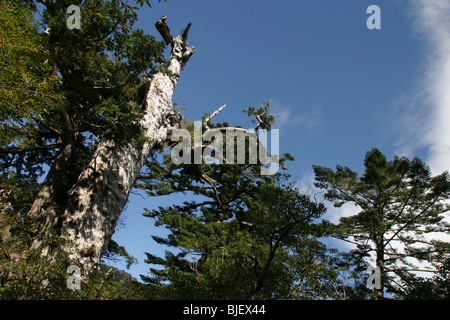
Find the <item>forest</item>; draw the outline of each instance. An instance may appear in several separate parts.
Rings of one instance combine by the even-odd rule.
[[[155,22],[152,36],[135,26],[139,9],[152,6],[157,1],[7,0],[0,3],[0,168],[0,300],[7,300],[382,300],[450,300],[450,243],[438,235],[450,233],[450,177],[447,171],[433,175],[429,165],[417,157],[394,156],[391,160],[377,147],[370,148],[365,154],[361,172],[339,164],[332,168],[314,164],[314,190],[304,190],[301,179],[291,174],[289,168],[296,160],[286,147],[281,154],[274,154],[267,141],[278,119],[269,101],[242,108],[241,116],[232,123],[215,121],[216,115],[228,112],[226,106],[205,112],[197,122],[184,116],[187,106],[171,101],[177,84],[183,82],[183,70],[197,49],[188,42],[191,24],[180,30],[171,30],[171,20],[164,16]],[[170,195],[185,201],[148,209],[142,214],[151,222],[166,229],[169,236],[150,235],[156,243],[167,248],[164,256],[156,255],[149,244],[146,255],[149,273],[136,280],[125,271],[108,266],[108,261],[121,261],[129,267],[136,261],[124,246],[112,239],[122,213],[133,190],[145,192],[148,201]],[[350,204],[358,209],[358,214],[343,217],[336,223],[324,219],[328,203],[337,208]],[[249,122],[254,128],[244,129]]]

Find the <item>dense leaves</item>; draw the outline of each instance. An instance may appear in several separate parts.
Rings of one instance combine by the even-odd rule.
[[[2,169],[2,188],[15,191],[9,194],[12,200],[22,197],[18,183],[36,184],[39,177],[44,174],[45,166],[64,168],[58,172],[59,186],[54,185],[54,191],[62,194],[73,184],[83,165],[90,157],[99,139],[112,136],[118,140],[141,140],[139,127],[134,124],[141,115],[142,89],[158,65],[164,62],[163,54],[164,44],[133,26],[137,14],[128,8],[125,1],[78,1],[74,3],[67,1],[45,1],[40,20],[35,21],[32,9],[36,9],[33,2],[27,2],[27,6],[23,6],[20,1],[6,1],[1,4],[1,28],[0,114],[0,162]],[[81,6],[81,29],[69,29],[66,24],[67,16],[66,9],[71,3]],[[65,164],[59,159],[64,157]]]
[[[337,297],[342,293],[342,286],[339,282],[335,256],[315,237],[320,228],[315,224],[324,212],[324,206],[302,193],[297,185],[285,174],[261,175],[261,164],[248,164],[248,148],[246,162],[242,164],[219,163],[175,164],[169,155],[165,155],[163,162],[147,162],[147,171],[142,175],[139,187],[148,190],[149,195],[154,196],[182,193],[193,199],[184,203],[146,211],[146,216],[156,219],[156,225],[166,227],[170,232],[167,238],[152,236],[156,242],[176,249],[177,253],[168,250],[164,258],[148,253],[147,263],[164,267],[151,268],[151,275],[142,278],[151,285],[163,288],[169,298],[186,299],[304,299]],[[249,108],[247,112],[257,118],[259,124],[265,122],[268,129],[275,118],[268,113],[269,105],[265,104],[260,108]],[[279,158],[281,168],[287,160],[294,160],[287,154]],[[208,121],[208,128],[226,128],[227,124],[213,124]],[[188,122],[185,127],[192,128]]]
[[[61,240],[58,230],[47,230],[35,218],[44,207],[63,208],[67,199],[66,194],[76,181],[82,168],[91,157],[94,149],[100,139],[113,137],[119,142],[123,140],[141,140],[140,128],[134,124],[141,114],[142,94],[148,79],[159,64],[164,62],[163,54],[164,44],[140,30],[133,27],[137,15],[126,1],[2,1],[0,5],[0,65],[0,196],[2,243],[2,280],[3,298],[61,298],[65,296],[56,292],[39,295],[38,290],[50,272],[60,280],[50,281],[49,290],[54,290],[53,284],[67,291],[64,281],[67,277],[65,265],[54,264],[41,257],[38,252],[31,249],[31,243],[38,233],[44,232],[50,236],[46,241],[59,244]],[[67,29],[67,7],[72,4],[78,5],[81,9],[81,29]],[[119,246],[111,243],[106,258],[124,256],[130,263],[134,260]],[[7,230],[15,230],[15,218],[32,228],[23,228],[27,241],[20,240],[21,235]],[[63,254],[55,250],[54,259]],[[63,257],[64,264],[69,262]],[[18,254],[17,259],[10,258]]]
[[[32,17],[32,13],[29,9],[20,7],[8,1],[0,3],[0,48],[2,52],[0,59],[0,161],[1,168],[0,188],[8,194],[9,200],[15,209],[20,212],[26,211],[37,189],[37,178],[44,173],[43,166],[50,163],[54,153],[54,149],[60,146],[59,136],[57,132],[61,132],[61,121],[60,110],[65,107],[65,100],[64,93],[58,90],[62,80],[56,75],[56,69],[48,62],[49,56],[46,50],[47,38],[37,32]]]
[[[145,215],[170,232],[167,237],[152,236],[154,240],[168,249],[164,257],[154,255],[150,246],[146,262],[152,266],[141,284],[118,271],[105,270],[105,266],[82,278],[81,290],[69,290],[67,267],[74,263],[61,248],[64,243],[60,230],[46,230],[38,214],[65,207],[69,190],[73,187],[100,140],[109,139],[118,145],[122,142],[144,142],[137,121],[142,115],[142,105],[149,78],[159,70],[168,70],[163,54],[164,43],[134,27],[137,6],[150,5],[150,1],[80,1],[13,1],[0,2],[0,217],[0,299],[359,299],[384,298],[385,290],[400,299],[449,299],[449,243],[429,235],[450,232],[443,215],[449,211],[450,179],[447,172],[433,177],[427,165],[418,158],[395,157],[390,161],[376,148],[366,154],[362,175],[338,164],[336,170],[314,165],[317,187],[325,190],[324,198],[338,207],[351,202],[360,208],[359,214],[341,219],[337,226],[322,219],[326,206],[313,195],[302,192],[301,186],[286,173],[267,174],[267,165],[258,154],[256,163],[250,160],[253,151],[249,144],[233,145],[233,155],[224,161],[193,163],[177,163],[166,153],[149,158],[136,186],[147,191],[150,197],[181,196],[182,201],[146,211]],[[229,127],[246,134],[245,142],[253,141],[249,130],[223,123],[212,123],[212,115],[204,115],[201,129],[184,119],[180,110],[173,113],[172,124],[187,129],[191,136],[199,129],[202,135],[208,129],[216,129],[224,144],[231,138],[224,133]],[[260,108],[250,107],[243,111],[251,116],[255,131],[270,130],[275,118],[270,112],[270,103],[263,103]],[[111,240],[102,261],[124,259],[128,267],[137,261],[119,244]],[[68,5],[78,5],[81,10],[81,29],[70,29],[66,26]],[[367,285],[367,265],[380,267],[382,287],[374,292]],[[327,236],[353,243],[355,248],[346,253],[327,246]],[[52,252],[45,256],[31,245],[39,233],[45,233],[45,247]],[[290,154],[277,157],[278,169],[286,169],[286,162],[295,160]],[[218,154],[212,145],[200,145],[201,152],[210,158]],[[171,135],[159,151],[174,150],[179,141],[171,141]],[[419,277],[416,272],[425,270],[430,277]],[[258,148],[265,148],[258,139]],[[241,154],[246,161],[237,161]]]

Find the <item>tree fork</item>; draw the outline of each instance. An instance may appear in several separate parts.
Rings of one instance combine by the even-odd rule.
[[[184,66],[195,51],[194,47],[189,47],[187,43],[188,32],[191,24],[186,28],[182,35],[175,38],[170,34],[170,30],[164,17],[156,23],[156,27],[165,41],[171,44],[171,59],[167,71],[161,70],[151,78],[143,108],[143,116],[137,124],[142,128],[142,133],[148,140],[142,144],[130,141],[126,141],[119,143],[111,139],[101,139],[87,167],[83,170],[74,186],[69,190],[67,204],[59,216],[52,221],[52,227],[60,226],[59,234],[67,236],[68,240],[63,249],[69,253],[70,258],[84,265],[85,269],[89,270],[98,264],[107,244],[113,235],[117,221],[127,201],[130,192],[148,155],[156,145],[167,137],[168,129],[167,118],[173,113],[172,96],[178,80],[174,75],[179,75]],[[39,243],[35,243],[35,247],[41,247]]]

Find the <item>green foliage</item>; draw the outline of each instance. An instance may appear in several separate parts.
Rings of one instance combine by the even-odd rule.
[[[158,68],[158,71],[160,71],[176,80],[180,77],[180,74],[172,72],[167,66],[168,61],[166,61],[166,65],[160,65]]]
[[[403,277],[408,270],[417,269],[411,260],[432,262],[440,259],[443,253],[448,252],[448,244],[425,237],[435,232],[448,232],[450,226],[444,219],[444,213],[449,211],[448,201],[450,194],[450,178],[447,172],[432,178],[429,167],[417,157],[411,160],[404,157],[396,157],[391,161],[387,161],[385,156],[377,149],[373,149],[367,153],[364,161],[365,171],[360,177],[348,167],[337,166],[336,171],[318,166],[314,166],[316,178],[315,186],[326,190],[324,197],[339,207],[346,203],[353,203],[362,210],[357,215],[341,218],[339,226],[329,228],[329,234],[340,239],[353,243],[357,246],[352,252],[358,262],[369,261],[372,252],[376,263],[381,270],[383,288],[378,291],[378,297],[382,297],[384,287],[391,291],[396,291],[396,277]]]
[[[0,6],[0,105],[0,209],[2,239],[1,246],[1,297],[5,299],[115,299],[147,294],[146,289],[131,281],[129,285],[120,284],[101,274],[84,280],[81,291],[72,292],[66,288],[67,266],[73,263],[58,247],[62,244],[57,230],[47,230],[51,244],[53,261],[49,261],[31,248],[31,243],[42,228],[37,221],[32,220],[27,214],[41,185],[42,177],[48,167],[60,168],[56,160],[64,151],[67,156],[64,170],[60,170],[54,180],[51,205],[62,209],[67,199],[66,193],[77,180],[81,170],[91,157],[97,143],[101,139],[114,138],[117,143],[125,141],[142,141],[141,130],[135,123],[142,115],[143,90],[159,64],[164,62],[163,54],[164,43],[133,27],[137,14],[127,1],[59,1],[1,1]],[[66,25],[67,7],[72,4],[80,6],[82,18],[80,30],[69,30]],[[105,258],[123,259],[132,264],[135,260],[119,245],[111,242]],[[42,12],[36,14],[36,3],[41,3]],[[140,1],[139,5],[149,4],[149,1]]]
[[[80,290],[72,290],[68,288],[67,281],[71,275],[66,270],[71,265],[80,265],[75,261],[71,261],[65,252],[60,249],[60,245],[64,243],[63,239],[55,235],[47,239],[52,248],[51,259],[42,256],[40,252],[31,248],[31,243],[39,225],[36,221],[16,215],[7,215],[1,214],[0,219],[0,300],[38,300],[47,299],[94,300],[141,299],[158,298],[156,291],[141,284],[130,278],[118,279],[116,273],[96,271],[91,273],[87,278],[82,272],[81,277]]]
[[[44,8],[39,21],[34,20],[35,1],[2,1],[0,9],[0,42],[2,54],[0,58],[0,142],[1,188],[7,190],[17,187],[10,195],[14,210],[26,210],[30,204],[18,203],[13,199],[30,199],[29,195],[22,197],[21,191],[31,184],[35,193],[38,179],[43,175],[45,166],[53,166],[56,155],[69,145],[72,156],[65,176],[57,180],[63,182],[58,191],[63,194],[71,185],[83,166],[89,159],[98,140],[112,137],[119,143],[126,141],[142,142],[141,129],[135,124],[142,115],[142,88],[163,61],[164,43],[133,27],[137,15],[133,10],[129,10],[127,1],[97,1],[47,1],[42,3]],[[69,30],[66,25],[67,16],[66,9],[71,4],[80,5],[82,16],[81,29]]]
[[[275,122],[276,116],[269,113],[270,108],[271,104],[268,102],[264,102],[261,107],[257,108],[256,108],[252,106],[248,107],[249,108],[242,111],[248,114],[247,115],[251,116],[255,116],[255,117],[259,122],[257,128],[268,130],[270,130],[274,122]],[[250,120],[254,123],[256,123],[255,119]]]
[[[437,272],[431,277],[426,278],[413,275],[406,273],[402,275],[402,286],[398,288],[394,291],[395,297],[406,300],[450,300],[450,255],[446,254],[442,258],[440,262],[435,264]]]
[[[121,259],[125,259],[126,264],[126,268],[129,269],[132,264],[136,264],[137,263],[137,259],[129,254],[126,250],[125,247],[121,246],[116,242],[114,240],[110,240],[107,246],[106,253],[103,255],[102,260],[105,260],[113,262],[117,262],[123,260]]]
[[[14,145],[19,148],[27,149],[39,145],[42,133],[37,128],[44,125],[52,126],[57,124],[50,116],[53,110],[63,107],[64,98],[61,93],[56,92],[60,81],[53,66],[48,63],[49,56],[45,50],[48,42],[45,36],[37,32],[31,11],[25,8],[17,7],[7,2],[2,2],[0,14],[0,41],[2,53],[0,57],[0,114],[1,118],[0,145],[7,147]]]
[[[54,155],[53,147],[58,144],[58,136],[55,132],[61,131],[61,121],[60,110],[65,107],[66,100],[63,92],[58,90],[62,80],[56,75],[56,69],[48,62],[49,56],[46,50],[47,41],[46,37],[38,33],[30,9],[17,6],[18,1],[8,1],[0,3],[0,48],[2,52],[0,59],[0,188],[4,190],[14,190],[10,195],[10,202],[17,211],[26,211],[37,187],[37,178],[43,174],[43,166],[51,162]]]
[[[144,285],[117,271],[99,270],[82,277],[80,290],[67,289],[68,267],[76,264],[61,248],[67,240],[56,230],[44,230],[48,235],[45,244],[50,250],[46,256],[32,248],[33,241],[42,230],[41,222],[27,215],[40,187],[45,167],[59,167],[55,160],[68,149],[65,166],[54,179],[51,201],[56,208],[64,208],[67,192],[73,186],[100,139],[114,139],[115,144],[145,141],[136,123],[142,116],[142,103],[151,76],[160,70],[176,79],[180,75],[171,73],[163,56],[164,43],[134,27],[137,6],[151,5],[149,0],[133,1],[50,1],[13,0],[0,2],[0,192],[0,299],[367,299],[375,296],[366,286],[365,262],[374,258],[382,273],[382,289],[376,292],[378,299],[386,288],[399,299],[449,299],[449,244],[425,237],[434,232],[448,232],[450,228],[441,214],[449,211],[450,180],[448,172],[432,177],[428,166],[418,158],[395,157],[391,162],[376,148],[368,152],[364,160],[365,170],[361,176],[347,167],[337,166],[335,170],[315,165],[316,186],[326,190],[324,197],[338,207],[350,202],[360,207],[359,215],[342,218],[338,226],[320,220],[326,208],[309,195],[303,193],[287,174],[260,176],[262,165],[249,163],[235,164],[238,153],[242,151],[249,160],[249,146],[235,144],[234,157],[225,164],[175,164],[166,153],[160,162],[150,158],[137,186],[152,196],[188,194],[193,200],[146,211],[145,215],[156,220],[156,225],[169,229],[167,238],[152,236],[156,242],[174,249],[161,258],[147,252],[146,262],[163,268],[151,268],[151,274],[142,278],[149,284]],[[270,102],[258,108],[248,107],[245,111],[256,125],[255,130],[270,130],[276,118],[270,111]],[[124,260],[128,267],[137,261],[122,246],[110,240],[104,260]],[[353,243],[357,247],[346,254],[329,248],[320,239],[326,235]],[[72,4],[80,6],[82,16],[81,29],[69,30],[66,25],[67,7]],[[436,271],[431,278],[421,278],[412,273],[411,258],[433,264]],[[174,120],[193,134],[194,124],[182,119],[181,112],[174,107]],[[285,163],[294,160],[290,153],[279,156],[279,167],[286,170]],[[213,129],[229,128],[229,123],[212,123],[210,118],[206,125]],[[36,16],[36,3],[41,3],[42,13]],[[174,147],[174,140],[160,147]],[[223,134],[224,145],[228,136]]]
[[[334,297],[338,286],[336,267],[329,256],[326,246],[317,241],[312,234],[315,230],[311,225],[312,219],[322,213],[320,207],[290,187],[273,185],[268,188],[262,188],[254,198],[245,200],[253,207],[226,221],[208,221],[206,206],[201,207],[205,214],[190,214],[186,212],[189,205],[166,211],[162,209],[153,211],[149,216],[158,216],[157,224],[166,226],[172,232],[167,239],[153,237],[159,243],[175,247],[182,251],[176,255],[168,251],[164,259],[148,254],[147,263],[164,265],[164,270],[151,269],[154,277],[143,277],[146,281],[160,286],[168,280],[171,284],[165,288],[169,299],[306,299]],[[293,199],[283,204],[286,198]]]
[[[105,131],[119,138],[124,135],[133,136],[139,132],[135,130],[135,122],[141,115],[140,104],[142,103],[136,95],[142,80],[152,75],[158,64],[164,62],[163,55],[164,44],[155,40],[154,36],[146,35],[141,29],[133,29],[133,25],[136,19],[136,12],[129,10],[124,1],[91,1],[82,3],[82,28],[78,30],[71,30],[66,27],[66,14],[63,7],[58,4],[46,4],[47,8],[44,12],[45,22],[50,28],[50,50],[53,54],[54,62],[66,81],[79,97],[76,102],[77,106],[76,110],[82,118],[83,123],[94,135],[99,135]]]
[[[145,281],[164,292],[163,296],[169,299],[304,299],[338,297],[342,292],[336,264],[337,258],[315,237],[319,228],[314,223],[324,212],[324,207],[300,192],[293,182],[289,182],[289,176],[281,173],[271,176],[260,176],[261,164],[174,164],[169,155],[164,155],[162,163],[150,160],[146,164],[148,169],[141,177],[139,187],[146,190],[150,196],[161,196],[180,193],[193,195],[194,200],[174,205],[146,211],[145,215],[156,220],[156,225],[166,227],[170,232],[167,238],[152,236],[156,242],[177,249],[178,253],[167,251],[164,258],[148,253],[146,263],[163,266],[163,268],[151,268],[151,276],[142,276]],[[260,124],[263,119],[273,119],[264,108],[257,110],[250,108],[248,114],[256,116]],[[224,128],[229,124],[208,123],[209,128]],[[194,131],[193,125],[186,121],[182,124],[189,130]],[[281,163],[293,159],[289,154],[281,158]]]

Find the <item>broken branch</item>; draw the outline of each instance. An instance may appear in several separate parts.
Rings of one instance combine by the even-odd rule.
[[[212,120],[213,116],[214,117],[223,110],[226,106],[226,104],[225,104],[219,108],[215,111],[203,121],[203,125],[208,131],[209,129],[209,125],[208,127],[207,123]]]
[[[155,26],[163,38],[166,44],[166,45],[170,44],[174,44],[173,43],[174,38],[170,31],[170,29],[165,20],[166,20],[166,16],[163,16],[161,19],[156,22]]]

